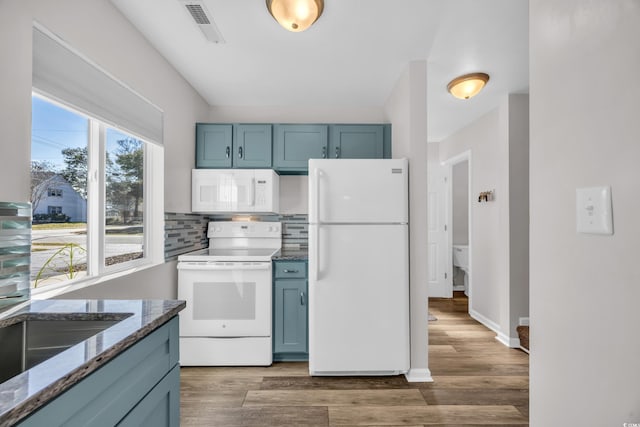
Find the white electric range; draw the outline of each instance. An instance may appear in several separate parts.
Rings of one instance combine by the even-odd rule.
[[[187,301],[187,306],[180,314],[180,364],[184,366],[239,366],[244,365],[267,366],[272,363],[272,344],[271,340],[272,320],[272,274],[271,259],[281,248],[281,222],[257,222],[215,221],[208,224],[209,248],[179,256],[178,261],[178,298]]]

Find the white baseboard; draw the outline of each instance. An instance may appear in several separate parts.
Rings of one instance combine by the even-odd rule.
[[[508,347],[513,348],[519,348],[521,347],[519,338],[511,338],[505,334],[498,332],[496,338],[499,342]]]
[[[474,310],[469,310],[470,316],[482,324],[496,333],[496,340],[508,347],[513,348],[520,348],[520,342],[519,338],[511,338],[507,335],[500,331],[500,328],[498,324],[482,315]]]
[[[406,374],[405,372],[405,377],[408,382],[434,382],[429,369],[410,369]]]
[[[519,326],[530,326],[529,317],[520,317],[519,320]]]
[[[498,334],[499,334],[500,329],[498,324],[491,320],[474,310],[470,309],[469,311],[469,315],[476,320],[481,323],[485,326]]]

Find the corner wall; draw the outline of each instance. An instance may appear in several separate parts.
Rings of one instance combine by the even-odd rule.
[[[407,376],[408,380],[423,381],[432,380],[428,365],[428,344],[427,245],[428,241],[427,222],[427,152],[426,95],[426,61],[412,61],[398,81],[385,105],[385,111],[388,119],[392,124],[393,158],[409,158],[409,177],[410,285],[411,337],[411,370]]]
[[[531,354],[530,414],[532,426],[620,426],[640,422],[640,272],[638,265],[640,226],[637,215],[640,210],[640,126],[638,101],[640,97],[640,59],[637,42],[640,38],[640,2],[633,0],[531,0],[530,8],[531,145],[530,149],[531,273],[531,327],[530,332]],[[614,235],[609,236],[576,233],[576,188],[610,184],[612,193]]]

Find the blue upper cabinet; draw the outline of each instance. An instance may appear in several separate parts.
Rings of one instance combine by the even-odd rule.
[[[333,125],[331,128],[330,158],[369,159],[379,159],[385,157],[385,150],[384,125]]]
[[[233,128],[231,124],[196,124],[196,168],[232,168]]]
[[[196,127],[196,168],[272,168],[272,124],[204,124],[198,123]]]
[[[309,124],[293,125],[286,124],[282,125],[275,125],[274,134],[275,134],[274,151],[274,169],[287,173],[306,173],[308,166],[308,160],[311,158],[327,158],[329,149],[328,138],[328,125],[317,125]]]
[[[273,168],[280,174],[308,174],[308,160],[314,158],[376,159],[391,158],[391,124],[385,124],[215,124],[197,123],[196,128],[196,168]]]
[[[235,135],[234,136],[234,166],[240,168],[271,168],[272,164],[272,125],[268,124],[239,124],[234,126]]]

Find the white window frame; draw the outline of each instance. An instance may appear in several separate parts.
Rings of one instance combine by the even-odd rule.
[[[128,131],[103,122],[82,112],[70,105],[66,105],[39,92],[34,88],[32,94],[48,102],[82,116],[89,120],[88,134],[87,219],[87,276],[80,279],[75,279],[31,289],[32,298],[37,299],[49,298],[62,293],[76,290],[130,273],[164,263],[164,150],[162,146],[135,135]],[[144,257],[109,266],[105,266],[106,228],[106,133],[108,128],[112,128],[144,142],[143,224],[143,245]]]

